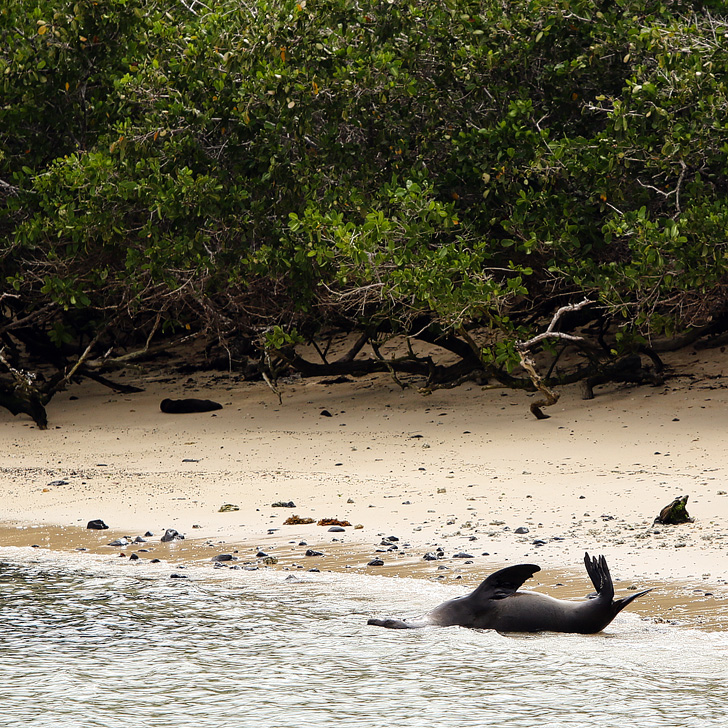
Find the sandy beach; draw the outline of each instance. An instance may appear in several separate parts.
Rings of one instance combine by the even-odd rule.
[[[670,376],[661,387],[601,386],[594,401],[581,401],[578,387],[565,387],[548,420],[537,421],[528,412],[529,394],[505,390],[484,390],[473,383],[423,396],[415,388],[401,389],[385,374],[336,383],[325,380],[292,380],[281,383],[282,403],[266,385],[222,373],[173,374],[171,370],[127,375],[124,380],[145,388],[141,394],[119,395],[88,381],[57,395],[48,407],[50,429],[39,432],[28,419],[0,411],[2,523],[0,546],[98,554],[213,566],[212,557],[225,552],[235,557],[225,566],[295,569],[319,568],[460,581],[464,585],[476,584],[494,569],[513,562],[537,563],[543,570],[530,585],[556,595],[582,597],[591,589],[582,565],[584,552],[607,555],[618,590],[655,586],[655,592],[629,608],[646,616],[725,628],[728,611],[728,447],[728,385],[722,351],[686,352],[670,360]],[[204,397],[220,402],[224,408],[214,413],[171,415],[160,412],[159,403],[164,398]],[[652,525],[661,508],[680,495],[689,495],[688,509],[696,522],[677,526]],[[338,533],[315,523],[330,517],[351,523]],[[176,529],[185,540],[159,543],[166,529]],[[91,519],[102,519],[110,528],[104,532],[85,529]],[[113,539],[145,537],[145,542],[108,546]],[[283,525],[293,515],[316,521],[309,525]],[[272,503],[292,501],[296,507],[273,507]],[[322,556],[305,556],[308,549],[324,552]]]

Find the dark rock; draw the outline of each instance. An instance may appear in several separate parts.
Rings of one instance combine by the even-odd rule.
[[[686,505],[689,497],[690,496],[686,495],[675,499],[667,506],[663,508],[653,523],[653,525],[657,523],[665,525],[674,525],[694,522],[694,518],[690,517],[686,509]]]
[[[469,559],[474,558],[473,556],[464,552],[460,552],[460,553],[455,554],[451,557],[453,558],[464,559]]]
[[[313,573],[320,573],[320,570],[317,568],[311,568],[306,571]]]
[[[296,508],[294,501],[279,501],[271,504],[271,507]]]
[[[200,462],[200,460],[198,459],[189,458],[185,458],[181,461],[184,463],[193,463]]]
[[[89,521],[87,525],[87,529],[98,530],[105,530],[109,528],[109,526],[105,524],[103,520],[99,519],[95,519],[90,521]]]
[[[125,538],[119,538],[121,539],[116,539],[108,544],[110,546],[118,547],[122,547],[127,545],[131,542]]]
[[[546,544],[547,542],[544,540],[540,539],[536,539],[532,541],[532,545],[537,546],[541,546]]]
[[[328,530],[328,532],[345,532],[345,528],[338,526],[331,526]]]
[[[424,560],[430,561],[434,561],[438,559],[438,555],[432,552],[427,552],[423,557]]]
[[[321,385],[328,385],[353,382],[353,380],[343,375],[341,375],[330,379],[320,380],[319,383]]]
[[[146,531],[144,535],[145,538],[153,537],[153,533],[149,531]]]
[[[162,412],[171,414],[194,413],[200,413],[213,411],[222,409],[222,405],[216,402],[210,400],[194,399],[182,399],[178,400],[168,399],[164,399],[160,404],[160,408]]]
[[[332,417],[333,415],[326,409],[325,409],[320,412],[320,416],[328,417]]]
[[[48,486],[61,486],[69,484],[68,481],[64,480],[55,480],[48,483]]]
[[[256,558],[263,558],[268,556],[269,555],[265,552],[261,550],[256,553]]]
[[[216,562],[227,562],[235,560],[235,557],[231,554],[220,554],[212,557],[211,561]]]
[[[307,549],[305,553],[306,556],[323,556],[324,554],[325,553],[312,549]]]
[[[185,579],[189,578],[188,575],[176,573],[169,574],[171,579]]]
[[[133,542],[136,543],[146,543],[146,540],[143,538],[139,536],[137,536],[134,540]]]
[[[155,558],[151,560],[150,563],[161,563],[161,560],[157,558]]]
[[[184,536],[174,529],[167,529],[161,539],[161,542],[170,542],[176,540],[180,540],[184,539]]]
[[[384,561],[378,558],[375,558],[366,564],[369,566],[382,566],[384,565]]]
[[[521,526],[516,529],[515,529],[514,533],[519,534],[525,534],[529,533],[529,529],[526,527]]]
[[[132,553],[129,558],[133,561],[139,560],[140,558],[136,553]]]

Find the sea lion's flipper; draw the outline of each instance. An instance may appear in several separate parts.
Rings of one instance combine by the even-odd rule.
[[[506,598],[516,592],[526,580],[532,577],[534,573],[540,571],[540,567],[532,564],[520,564],[497,571],[486,578],[471,595],[483,600],[498,600]]]
[[[588,553],[585,553],[584,561],[587,572],[594,586],[599,598],[610,603],[614,596],[614,588],[610,572],[604,556],[591,558]]]
[[[367,624],[370,625],[383,627],[393,629],[413,629],[425,625],[414,623],[408,623],[402,620],[389,618],[385,619],[375,619],[373,618],[368,620]]]
[[[613,606],[616,615],[618,613],[634,600],[652,591],[652,589],[647,589],[614,601]]]

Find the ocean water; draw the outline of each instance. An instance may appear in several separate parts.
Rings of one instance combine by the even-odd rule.
[[[705,632],[646,621],[633,614],[622,614],[603,633],[588,636],[555,634],[513,635],[463,629],[387,630],[365,625],[368,616],[414,616],[459,593],[457,589],[425,581],[360,575],[299,573],[289,581],[285,572],[185,569],[106,561],[81,562],[59,557],[9,556],[0,552],[0,724],[1,728],[82,727],[187,728],[415,727],[510,726],[524,728],[604,727],[683,728],[726,725],[728,706],[728,632]],[[170,579],[175,570],[189,578]]]

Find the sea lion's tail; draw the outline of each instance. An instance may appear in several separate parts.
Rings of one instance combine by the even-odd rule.
[[[367,624],[370,625],[383,627],[393,629],[411,629],[417,626],[403,621],[403,620],[389,618],[385,619],[377,619],[373,618],[368,620]]]
[[[653,590],[651,589],[644,590],[620,599],[614,600],[614,590],[613,583],[609,569],[604,556],[592,558],[585,552],[585,564],[588,574],[592,581],[597,593],[597,598],[612,605],[613,613],[615,615],[636,599]]]

